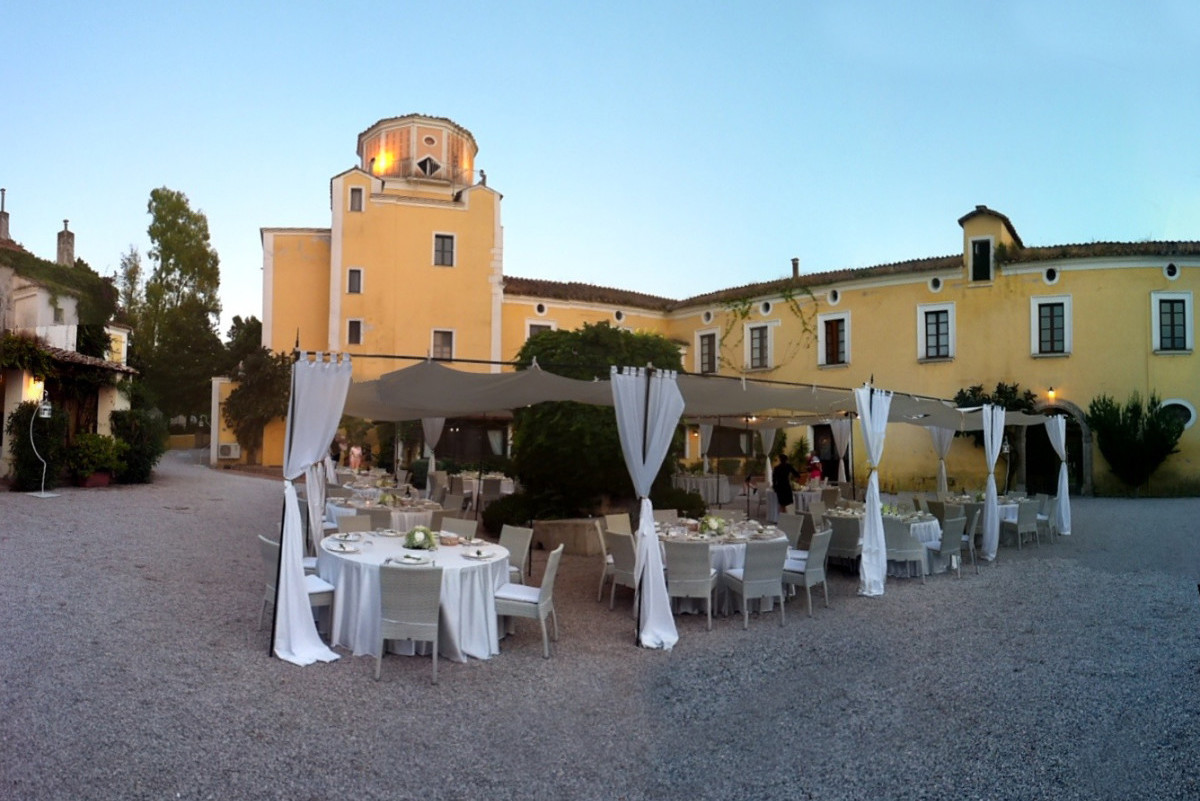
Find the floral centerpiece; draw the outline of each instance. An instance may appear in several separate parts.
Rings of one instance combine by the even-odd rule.
[[[699,520],[698,533],[703,536],[722,536],[725,532],[727,522],[724,518],[713,515],[706,515]]]
[[[437,548],[437,538],[429,528],[425,526],[417,526],[406,534],[404,548],[413,549],[433,550]]]

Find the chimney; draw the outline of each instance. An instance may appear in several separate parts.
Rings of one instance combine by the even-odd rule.
[[[8,212],[4,209],[6,189],[0,187],[0,241],[6,240],[10,240],[9,229],[9,217]]]
[[[58,233],[57,254],[57,263],[66,266],[73,266],[75,261],[74,234],[68,230],[68,220],[64,219],[64,229]]]
[[[799,267],[799,258],[794,256],[791,260],[792,268],[792,275],[793,279],[798,279],[800,274]]]

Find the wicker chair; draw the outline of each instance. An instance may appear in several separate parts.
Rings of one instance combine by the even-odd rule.
[[[387,640],[412,640],[432,643],[432,683],[437,684],[440,603],[442,584],[442,568],[426,566],[416,567],[386,564],[380,566],[381,642],[375,668],[375,679],[380,680],[382,660]]]
[[[718,572],[711,567],[708,543],[664,540],[665,563],[667,574],[667,590],[669,598],[701,598],[705,600],[708,631],[712,630],[712,616],[713,596],[718,584]]]
[[[554,633],[553,640],[558,641],[558,623],[553,601],[553,587],[559,563],[565,546],[561,544],[550,553],[540,587],[535,588],[527,585],[510,583],[502,585],[495,593],[496,614],[506,617],[523,617],[539,620],[543,640],[544,658],[549,659],[551,655],[549,639],[547,635],[546,618],[553,616]]]

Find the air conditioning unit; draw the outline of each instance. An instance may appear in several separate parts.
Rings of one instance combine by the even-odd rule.
[[[219,458],[224,459],[236,459],[240,458],[241,452],[240,444],[236,443],[221,443],[218,448]]]

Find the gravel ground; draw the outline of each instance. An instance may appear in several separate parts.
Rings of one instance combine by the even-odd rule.
[[[856,576],[833,572],[829,610],[818,604],[813,619],[793,600],[782,629],[776,616],[718,619],[710,634],[701,615],[678,618],[681,641],[670,654],[633,648],[629,592],[619,591],[616,611],[595,602],[599,557],[565,557],[556,589],[562,633],[552,660],[543,660],[536,622],[520,620],[497,658],[463,664],[441,661],[439,686],[430,685],[428,659],[389,656],[381,683],[372,680],[374,659],[345,655],[335,663],[301,668],[267,657],[268,633],[255,630],[262,591],[256,534],[275,530],[281,507],[281,482],[200,466],[191,453],[168,453],[150,486],[63,490],[54,500],[4,492],[0,500],[0,740],[0,799],[471,799],[476,798],[713,799],[1194,799],[1200,797],[1200,643],[1200,552],[1195,543],[1200,499],[1140,500],[1077,499],[1073,506],[1075,534],[1039,549],[1007,550],[981,573],[889,581],[884,598],[858,598]],[[534,555],[537,577],[546,558]]]

